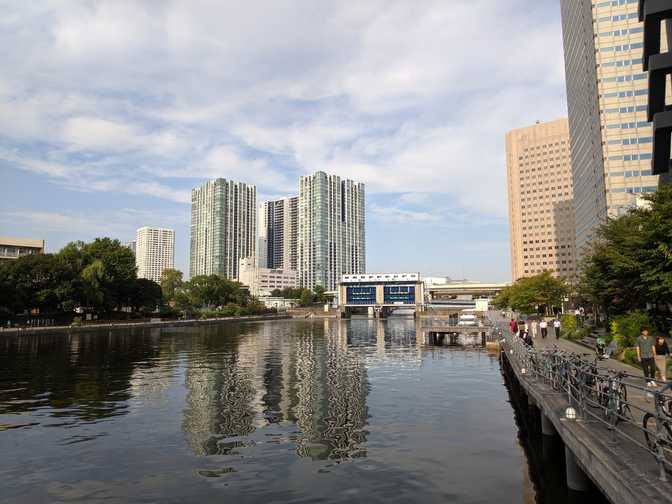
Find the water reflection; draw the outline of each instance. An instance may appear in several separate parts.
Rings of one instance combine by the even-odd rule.
[[[244,339],[220,354],[215,362],[201,360],[197,351],[188,361],[185,376],[187,394],[182,427],[191,449],[198,455],[217,455],[230,452],[231,443],[222,443],[224,439],[248,436],[258,428],[272,424],[295,423],[299,430],[290,436],[299,456],[316,459],[360,457],[366,453],[360,446],[366,441],[365,428],[367,418],[366,399],[368,391],[365,362],[360,353],[349,351],[347,331],[345,324],[312,324],[293,331],[290,339],[268,324],[257,337]]]
[[[4,482],[0,498],[18,504],[37,502],[207,502],[230,499],[239,502],[489,502],[550,503],[568,502],[561,472],[528,432],[524,417],[516,411],[517,425],[500,376],[497,358],[482,351],[426,345],[419,325],[413,320],[354,320],[350,321],[298,321],[85,334],[2,337],[0,343],[0,480]]]

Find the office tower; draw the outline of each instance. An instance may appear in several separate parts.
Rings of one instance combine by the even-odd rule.
[[[580,257],[584,248],[593,238],[596,228],[609,216],[618,216],[637,203],[638,195],[655,191],[658,180],[651,172],[651,153],[652,129],[647,117],[647,75],[642,68],[643,26],[639,21],[636,0],[561,0],[561,4],[574,189],[577,252]]]
[[[301,287],[312,288],[319,285],[328,290],[334,290],[342,275],[365,272],[365,189],[363,184],[321,172],[300,177],[299,207],[298,260],[299,280]]]
[[[259,206],[259,224],[258,265],[263,268],[297,270],[298,252],[297,248],[298,236],[298,196],[263,202]]]
[[[137,273],[138,278],[145,278],[160,283],[162,273],[166,269],[170,269],[174,268],[174,254],[175,234],[174,230],[159,228],[142,227],[136,231],[135,250]]]
[[[513,280],[534,275],[547,270],[568,279],[575,275],[575,231],[570,150],[569,127],[567,118],[509,131],[506,136],[507,169],[511,255]]]
[[[191,246],[190,259],[190,277],[216,274],[231,279],[237,279],[239,262],[241,258],[256,256],[256,186],[219,178],[192,190]]]
[[[137,243],[134,239],[133,241],[128,242],[124,245],[129,249],[130,249],[134,256],[136,256],[136,247]]]

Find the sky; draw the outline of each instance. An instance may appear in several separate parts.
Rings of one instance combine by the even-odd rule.
[[[367,272],[409,272],[486,281],[510,281],[504,135],[510,129],[566,116],[565,88],[559,1],[553,0],[371,0],[362,1],[268,0],[22,1],[0,0],[0,65],[0,235],[45,239],[47,251],[54,252],[70,241],[109,236],[127,243],[143,225],[176,229],[176,267],[188,273],[190,189],[218,176],[256,185],[258,201],[298,193],[298,176],[320,170],[366,183]]]

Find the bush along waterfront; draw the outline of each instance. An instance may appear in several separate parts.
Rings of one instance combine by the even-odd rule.
[[[31,255],[0,263],[0,320],[2,324],[48,319],[52,323],[65,325],[79,322],[90,314],[94,318],[109,320],[123,320],[147,317],[185,317],[205,318],[261,314],[273,312],[249,294],[248,289],[239,283],[215,275],[195,277],[189,281],[183,281],[181,271],[165,270],[160,285],[150,280],[137,277],[134,254],[118,241],[108,238],[97,238],[92,243],[72,242],[55,254]]]

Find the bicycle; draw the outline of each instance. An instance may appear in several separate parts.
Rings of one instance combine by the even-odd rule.
[[[608,379],[607,392],[605,400],[606,404],[604,412],[605,418],[614,425],[618,424],[621,420],[632,419],[633,417],[631,409],[627,402],[627,389],[625,385],[622,381],[627,375],[626,373],[621,371],[617,372],[612,371]]]
[[[647,412],[643,418],[643,425],[644,433],[647,445],[657,458],[658,456],[658,444],[659,440],[663,456],[668,459],[672,459],[672,397],[664,395],[666,391],[672,389],[672,383],[668,383],[659,391],[654,392],[655,396],[656,413]],[[660,432],[659,429],[659,418],[660,420]]]

